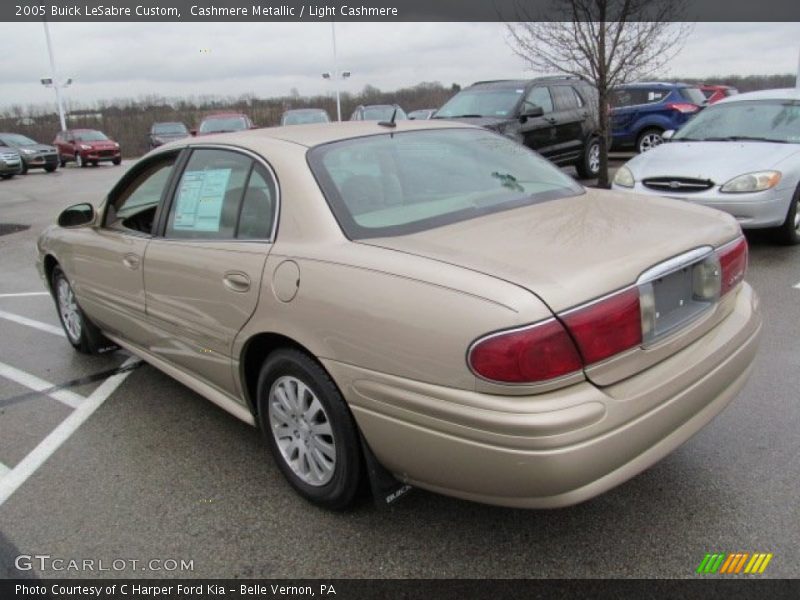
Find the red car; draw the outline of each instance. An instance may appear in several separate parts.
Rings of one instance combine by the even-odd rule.
[[[738,90],[734,87],[723,85],[718,85],[704,84],[699,86],[707,100],[707,104],[712,104],[726,97],[738,94]]]
[[[199,128],[191,131],[192,135],[206,135],[218,133],[239,131],[256,128],[247,115],[240,113],[216,113],[205,117],[201,122]]]
[[[75,161],[78,166],[84,167],[89,164],[96,165],[100,162],[111,162],[115,165],[121,164],[121,154],[120,145],[100,131],[91,129],[73,129],[59,132],[53,142],[58,152],[60,165],[64,167],[67,162]]]

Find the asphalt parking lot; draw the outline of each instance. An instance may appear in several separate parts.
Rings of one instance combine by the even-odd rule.
[[[744,391],[715,421],[664,461],[618,488],[579,506],[551,511],[523,511],[484,506],[415,490],[389,509],[378,509],[367,501],[348,513],[330,513],[305,503],[285,483],[260,440],[260,434],[160,372],[118,351],[93,358],[76,354],[59,332],[55,308],[34,268],[35,238],[64,207],[82,201],[98,202],[126,167],[70,168],[51,174],[35,172],[0,183],[0,222],[31,226],[0,239],[0,577],[114,576],[137,577],[457,577],[691,577],[706,552],[771,552],[774,556],[763,577],[800,577],[800,389],[797,382],[800,346],[800,248],[774,246],[762,235],[750,235],[751,263],[748,279],[761,296],[766,325],[755,370]],[[35,562],[29,571],[16,558],[22,554],[95,561],[95,572],[61,571]],[[97,571],[101,559],[106,567],[126,561],[122,570]],[[171,561],[191,563],[191,568],[171,570]]]

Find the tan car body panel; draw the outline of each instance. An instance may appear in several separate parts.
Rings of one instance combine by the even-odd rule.
[[[731,217],[698,207],[601,191],[509,211],[403,237],[352,242],[343,235],[306,163],[307,146],[345,138],[388,132],[373,122],[340,124],[299,126],[218,135],[168,144],[154,153],[186,146],[237,146],[264,157],[277,175],[280,195],[278,232],[274,243],[152,241],[139,237],[130,246],[144,252],[144,276],[148,316],[116,323],[114,313],[103,314],[100,289],[131,288],[130,274],[108,268],[107,281],[94,281],[93,260],[110,262],[103,233],[95,228],[49,229],[40,238],[39,268],[44,274],[43,257],[51,254],[61,263],[89,317],[98,321],[111,338],[248,423],[254,423],[241,360],[250,340],[261,333],[280,334],[303,346],[324,365],[342,392],[368,444],[383,464],[404,481],[464,498],[514,506],[558,506],[584,500],[634,475],[684,441],[724,407],[743,384],[756,349],[760,320],[756,296],[745,283],[691,325],[651,348],[639,348],[588,369],[596,386],[581,373],[554,384],[513,386],[482,381],[470,371],[465,356],[472,341],[490,332],[541,321],[560,311],[632,284],[644,270],[668,258],[702,245],[719,246],[739,235]],[[222,280],[228,270],[244,272],[252,283],[246,292],[227,289]],[[399,122],[396,131],[455,127],[451,122]],[[131,294],[134,308],[145,297]]]

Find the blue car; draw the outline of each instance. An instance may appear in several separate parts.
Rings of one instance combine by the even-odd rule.
[[[611,103],[612,149],[627,149],[632,147],[639,153],[645,152],[662,143],[662,132],[669,130],[677,130],[705,106],[707,100],[699,87],[681,83],[643,82],[622,85],[611,91]]]

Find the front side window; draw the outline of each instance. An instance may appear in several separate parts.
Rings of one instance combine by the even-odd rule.
[[[767,141],[800,144],[800,101],[792,100],[762,100],[725,103],[715,104],[705,109],[680,129],[674,136],[674,140],[695,141]]]
[[[267,239],[270,234],[276,208],[276,191],[272,178],[261,165],[256,165],[250,157],[234,151],[211,149],[198,149],[193,152],[180,178],[168,216],[165,237],[176,239],[229,240],[238,239]]]
[[[110,198],[104,221],[104,227],[120,230],[143,233],[148,235],[152,234],[155,215],[164,190],[167,184],[177,157],[177,152],[170,155],[151,161],[132,174],[119,192],[114,192]]]
[[[415,131],[358,138],[318,146],[309,151],[309,163],[339,224],[350,240],[409,234],[505,210],[583,193],[583,189],[568,176],[530,150],[502,136],[480,129],[448,129]]]
[[[537,106],[541,107],[545,114],[553,111],[553,101],[548,87],[534,87],[525,99],[525,107]]]

